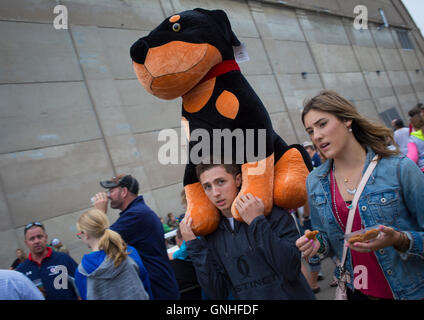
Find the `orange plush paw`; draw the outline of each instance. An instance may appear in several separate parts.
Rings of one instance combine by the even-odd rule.
[[[215,231],[219,225],[220,217],[219,211],[207,197],[199,181],[193,184],[187,185],[185,186],[185,190],[187,201],[187,211],[192,219],[192,225],[191,225],[193,233],[197,236],[204,236],[209,234]]]
[[[309,173],[301,154],[296,148],[292,148],[285,152],[276,164],[274,170],[275,174],[274,187],[274,204],[282,208],[290,208],[294,209],[303,206],[306,202],[307,198],[306,183],[306,179]]]
[[[242,222],[243,220],[235,207],[235,203],[241,195],[244,195],[249,193],[261,199],[264,204],[264,215],[266,216],[271,212],[273,204],[273,199],[272,195],[274,175],[274,156],[273,154],[264,159],[254,163],[246,163],[242,165],[242,186],[240,191],[233,203],[231,210],[233,217],[237,220]]]

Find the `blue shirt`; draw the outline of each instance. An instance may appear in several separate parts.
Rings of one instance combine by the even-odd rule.
[[[152,291],[154,300],[172,300],[179,299],[179,291],[174,272],[170,263],[166,249],[162,224],[157,215],[145,203],[142,196],[138,196],[125,210],[120,213],[120,216],[115,223],[111,225],[110,229],[118,232],[126,243],[136,249],[142,260],[149,274]]]
[[[173,259],[175,259],[186,260],[188,255],[187,254],[187,250],[186,241],[184,240],[181,245],[180,248],[173,253]]]
[[[20,265],[16,270],[24,274],[38,287],[42,287],[45,291],[47,300],[73,300],[77,299],[76,290],[74,286],[74,274],[78,265],[70,256],[64,253],[54,251],[47,246],[48,254],[42,261],[40,265],[31,259],[31,256]]]
[[[381,224],[405,232],[410,240],[410,249],[405,253],[398,252],[391,246],[374,252],[389,284],[395,299],[424,299],[424,291],[424,176],[414,162],[404,156],[392,156],[381,159],[369,179],[358,201],[359,212],[362,223],[365,228]],[[332,211],[332,202],[330,186],[329,172],[333,161],[329,160],[310,173],[307,179],[308,200],[310,204],[310,213],[312,224],[320,233],[323,243],[323,255],[334,254],[341,260],[344,243],[344,232],[336,220]],[[350,274],[352,282],[347,285],[352,289],[354,276],[351,254],[349,249],[345,266]],[[364,169],[365,171],[375,154],[372,149],[368,148]]]
[[[0,270],[0,300],[44,300],[44,297],[39,289],[25,276],[21,273],[16,271],[10,270]]]

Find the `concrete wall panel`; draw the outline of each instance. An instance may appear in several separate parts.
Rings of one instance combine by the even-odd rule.
[[[82,80],[82,76],[75,57],[72,43],[67,30],[55,30],[52,25],[48,24],[10,22],[0,21],[0,54],[2,61],[0,76],[0,83],[13,83],[34,82],[57,81],[75,81]]]
[[[254,23],[251,17],[247,3],[243,1],[209,0],[181,0],[172,2],[176,12],[178,12],[195,8],[202,8],[211,10],[214,9],[219,9],[224,10],[227,14],[230,20],[231,25],[234,32],[238,37],[257,37],[259,36]]]
[[[404,71],[389,71],[388,73],[396,94],[400,95],[401,94],[413,93],[413,89],[409,80],[408,77],[407,73]]]
[[[355,72],[360,71],[359,67],[356,61],[352,47],[343,45],[331,45],[316,43],[310,43],[311,49],[312,51],[320,72]]]
[[[182,153],[183,153],[180,128],[170,129],[179,137],[174,140],[171,136],[167,136],[165,141],[159,141],[159,131],[135,135],[138,148],[140,151],[140,157],[144,165],[145,171],[148,178],[151,183],[151,188],[156,189],[172,184],[181,183],[184,175],[185,165],[182,161],[184,159]],[[166,153],[162,159],[161,155],[163,150],[169,150],[168,146],[172,146],[172,151],[175,148],[177,155],[176,163],[162,164],[170,154]]]
[[[119,28],[126,28],[146,30],[150,30],[156,27],[165,18],[161,10],[159,1],[149,1],[143,0],[141,1],[131,0],[124,2],[117,0],[98,0],[89,2],[82,0],[65,0],[61,3],[68,8],[69,23],[73,25],[93,25],[102,27]]]
[[[135,133],[139,133],[166,128],[180,127],[181,117],[182,99],[178,98],[173,100],[166,100],[160,99],[148,93],[138,81],[139,80],[117,80],[115,84],[122,102],[122,110],[131,128],[131,131]]]
[[[373,71],[380,70],[380,71],[384,70],[384,66],[379,54],[378,50],[375,48],[366,47],[358,46],[353,46],[355,53],[360,65],[361,70],[364,71]]]
[[[326,73],[321,75],[322,76],[326,89],[330,89],[336,91],[345,97],[351,100],[363,100],[371,98],[361,73]]]
[[[387,70],[393,71],[397,71],[404,70],[404,67],[398,50],[397,49],[393,49],[379,48],[378,50],[385,65]]]
[[[271,38],[277,40],[302,41],[305,41],[305,39],[297,18],[296,13],[292,10],[283,9],[279,10],[275,10],[275,6],[271,6],[263,5],[263,9],[265,17],[266,24],[266,28],[264,29],[259,28],[262,38]]]
[[[289,73],[287,74],[296,73],[300,74],[301,72],[316,73],[317,71],[306,43],[302,42],[270,40],[264,40],[266,49],[270,57],[275,73],[280,74]]]
[[[4,154],[0,155],[0,179],[7,182],[4,186],[4,191],[9,207],[9,211],[14,227],[18,227],[34,220],[34,214],[38,219],[42,220],[72,212],[76,208],[85,208],[93,192],[98,189],[98,177],[104,175],[109,176],[113,175],[107,156],[103,142],[99,140],[15,153]]]
[[[286,107],[284,102],[282,98],[276,82],[272,75],[252,75],[246,77],[253,89],[259,97],[269,113],[285,111]]]
[[[272,70],[269,64],[266,53],[265,49],[262,44],[261,40],[258,38],[243,38],[239,37],[240,42],[244,43],[246,47],[250,60],[242,63],[239,65],[243,74],[246,75],[255,75],[272,74]]]
[[[4,153],[75,142],[100,138],[100,133],[90,101],[85,86],[83,82],[59,82],[57,83],[13,84],[0,86],[0,96],[4,97],[0,101],[0,137],[0,153]]]
[[[349,45],[349,40],[347,36],[340,18],[336,17],[329,17],[328,15],[310,14],[305,15],[307,16],[302,16],[299,20],[305,34],[307,41],[328,44]]]
[[[130,48],[132,44],[140,38],[145,36],[149,33],[147,31],[131,30],[122,30],[106,28],[99,28],[98,30],[103,50],[107,64],[110,68],[112,76],[116,79],[136,79],[136,75],[134,71],[130,54]]]
[[[53,24],[53,21],[56,15],[53,13],[54,7],[58,4],[56,0],[2,0],[0,3],[0,19],[12,21],[12,20],[23,21],[40,22],[49,23]]]
[[[277,112],[279,113],[274,113],[270,115],[274,131],[282,137],[282,138],[288,145],[296,143],[298,143],[298,140],[295,134],[295,132],[292,125],[290,121],[288,112]]]
[[[415,94],[411,93],[409,94],[398,94],[398,98],[400,103],[400,107],[401,109],[407,117],[407,115],[408,111],[415,107],[418,102],[417,97]]]
[[[419,70],[418,72],[416,71],[408,71],[409,78],[410,78],[414,89],[415,89],[416,92],[424,91],[424,70]]]
[[[387,73],[383,72],[380,72],[379,76],[376,72],[365,72],[364,75],[365,79],[373,97],[378,97],[393,96],[394,92],[389,80]]]
[[[400,49],[399,51],[406,69],[407,70],[414,70],[414,71],[421,68],[420,64],[414,51],[412,50],[406,50]]]

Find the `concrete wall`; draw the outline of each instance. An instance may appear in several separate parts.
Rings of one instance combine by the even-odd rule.
[[[243,72],[267,107],[276,130],[288,143],[298,143],[308,139],[299,119],[303,101],[324,88],[337,90],[355,102],[360,111],[371,119],[379,121],[378,113],[394,107],[405,120],[409,109],[424,98],[423,53],[418,50],[401,50],[394,30],[382,28],[370,22],[368,30],[358,31],[352,27],[353,7],[359,3],[368,5],[371,19],[379,23],[378,8],[383,7],[390,23],[415,28],[403,7],[390,1],[301,0],[289,1],[284,5],[277,1],[173,0],[98,0],[92,1],[72,0],[64,1],[42,0],[1,0],[0,8],[0,268],[7,268],[13,260],[16,247],[23,247],[23,226],[38,219],[45,224],[50,238],[59,237],[69,248],[77,262],[87,250],[75,236],[75,223],[79,215],[90,206],[89,198],[100,189],[98,181],[120,173],[131,173],[138,179],[147,204],[163,217],[169,212],[183,213],[179,201],[184,165],[159,165],[157,153],[163,143],[157,140],[160,129],[180,127],[181,100],[164,101],[147,94],[138,82],[131,66],[129,47],[138,38],[145,35],[166,17],[180,11],[197,7],[224,9],[228,14],[235,33],[246,45],[251,60],[240,65]],[[68,8],[69,26],[68,30],[55,30],[53,9],[58,3]],[[415,47],[419,49],[422,39],[414,30]],[[110,209],[109,218],[114,222],[118,212]],[[307,71],[306,80],[300,75]]]

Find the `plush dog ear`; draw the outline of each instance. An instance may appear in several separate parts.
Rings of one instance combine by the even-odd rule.
[[[232,30],[230,22],[226,14],[223,10],[208,10],[200,8],[195,8],[194,10],[199,12],[213,19],[214,22],[216,23],[227,42],[228,42],[233,46],[240,46],[241,44],[240,42]]]

